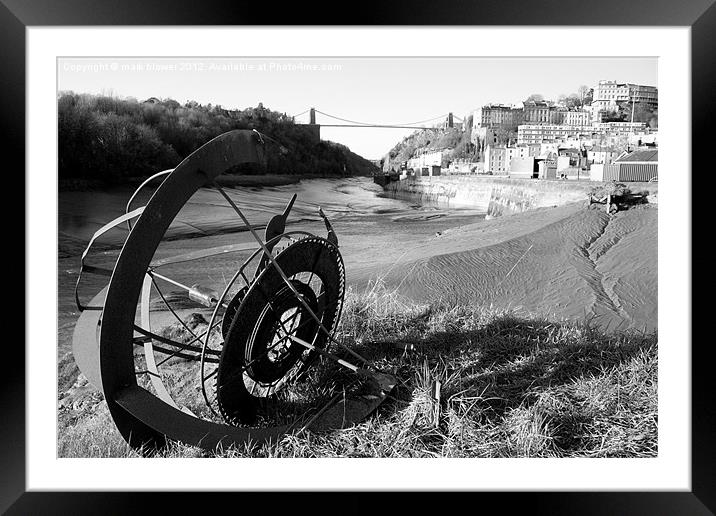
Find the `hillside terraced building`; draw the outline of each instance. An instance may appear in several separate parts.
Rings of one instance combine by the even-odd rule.
[[[590,111],[586,110],[569,110],[562,113],[562,117],[561,123],[565,125],[576,126],[589,126],[592,121],[592,115]]]
[[[475,111],[474,120],[478,122],[481,127],[492,128],[507,128],[519,125],[522,121],[522,109],[503,104],[487,104]]]
[[[595,135],[608,135],[627,136],[634,133],[644,133],[647,129],[646,123],[640,122],[603,122],[593,124],[592,129],[592,133]]]
[[[523,119],[523,108],[505,104],[493,104],[491,103],[474,110],[472,115],[473,123],[470,138],[471,143],[479,150],[484,151],[489,144],[494,146],[498,144],[498,135],[507,132],[515,131],[518,125],[522,123]]]
[[[640,122],[607,122],[590,125],[582,126],[576,126],[553,124],[540,124],[520,125],[518,128],[517,145],[522,145],[539,144],[545,142],[552,142],[574,138],[578,139],[583,138],[592,138],[596,136],[618,135],[622,135],[626,136],[630,134],[645,131],[646,125]]]
[[[592,130],[591,126],[576,126],[553,124],[531,124],[527,125],[520,125],[518,128],[517,145],[523,145],[540,144],[544,142],[553,142],[570,138],[578,138],[581,136],[591,135]]]
[[[523,115],[522,120],[524,124],[554,124],[559,123],[561,114],[558,108],[546,101],[536,101],[532,100],[523,102]]]
[[[614,110],[618,103],[625,102],[646,104],[654,108],[658,107],[658,87],[628,83],[618,83],[617,81],[601,80],[594,90],[592,105],[592,109],[596,112]]]

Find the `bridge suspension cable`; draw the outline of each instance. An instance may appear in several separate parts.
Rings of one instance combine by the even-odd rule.
[[[447,114],[442,115],[428,119],[415,122],[408,123],[392,124],[385,124],[362,122],[352,120],[328,114],[317,109],[316,108],[316,112],[328,117],[334,119],[348,123],[362,126],[371,127],[380,127],[407,126],[411,126],[441,119],[445,118],[449,115]]]
[[[298,114],[292,115],[290,115],[294,118],[297,118],[309,112],[310,110],[310,108]]]

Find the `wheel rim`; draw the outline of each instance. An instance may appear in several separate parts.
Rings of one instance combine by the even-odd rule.
[[[316,355],[293,341],[286,346],[287,355],[277,363],[270,360],[269,351],[278,350],[270,345],[287,341],[287,334],[292,334],[320,349],[326,348],[329,338],[296,300],[273,266],[268,266],[252,284],[245,296],[230,327],[221,355],[216,382],[216,394],[220,411],[226,420],[235,424],[251,424],[255,419],[259,400],[272,397],[289,381],[298,377],[313,361]],[[276,256],[276,261],[304,297],[325,328],[332,332],[337,324],[342,309],[345,279],[343,262],[335,246],[321,237],[308,237],[291,245]],[[277,324],[277,318],[294,309],[294,326],[291,331],[283,324]],[[280,333],[278,341],[274,341],[277,327]]]

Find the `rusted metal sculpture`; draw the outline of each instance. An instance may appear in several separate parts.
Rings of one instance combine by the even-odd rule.
[[[103,227],[92,237],[81,261],[82,265],[75,291],[77,306],[82,311],[73,336],[73,350],[77,364],[91,383],[101,389],[118,430],[131,446],[150,452],[173,440],[207,449],[276,440],[287,432],[309,429],[322,430],[350,425],[374,411],[396,383],[394,377],[374,370],[360,355],[336,341],[334,334],[341,316],[345,284],[345,272],[335,233],[326,216],[318,209],[328,232],[326,239],[305,231],[286,231],[286,222],[296,197],[292,196],[283,213],[269,219],[263,240],[231,197],[214,180],[232,166],[262,162],[265,149],[264,136],[255,131],[235,130],[216,137],[190,155],[174,169],[161,172],[145,181],[130,199],[125,214]],[[218,198],[237,215],[238,220],[252,235],[256,244],[229,244],[165,257],[156,252],[174,218],[197,191],[214,188]],[[360,389],[348,396],[335,395],[317,407],[281,414],[280,396],[299,382],[310,382],[311,369],[319,357],[333,361],[351,372]],[[252,252],[235,270],[221,292],[198,284],[188,285],[162,272],[164,267],[240,252]],[[171,358],[198,362],[199,388],[208,409],[208,417],[200,417],[174,397],[159,366]],[[188,326],[159,288],[160,281],[185,291],[188,301],[211,311],[206,331],[198,334]],[[125,223],[129,233],[112,269],[86,264],[89,251],[98,237]],[[152,328],[153,289],[188,338],[180,339]],[[81,304],[79,293],[83,273],[109,276],[109,283],[97,293],[88,305]],[[131,208],[140,191],[152,181],[163,180],[144,207]],[[351,359],[341,358],[327,350],[332,343],[344,349]],[[143,348],[143,356],[134,356],[137,346]]]

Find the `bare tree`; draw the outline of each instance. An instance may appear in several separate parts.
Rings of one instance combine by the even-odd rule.
[[[538,93],[534,93],[528,96],[525,102],[534,101],[543,101],[544,99],[544,95]]]
[[[583,104],[582,100],[579,95],[580,94],[571,93],[573,94],[568,95],[566,99],[565,103],[568,108],[581,108]]]
[[[577,91],[577,93],[581,101],[581,105],[591,104],[593,97],[593,89],[585,85],[580,85]]]

